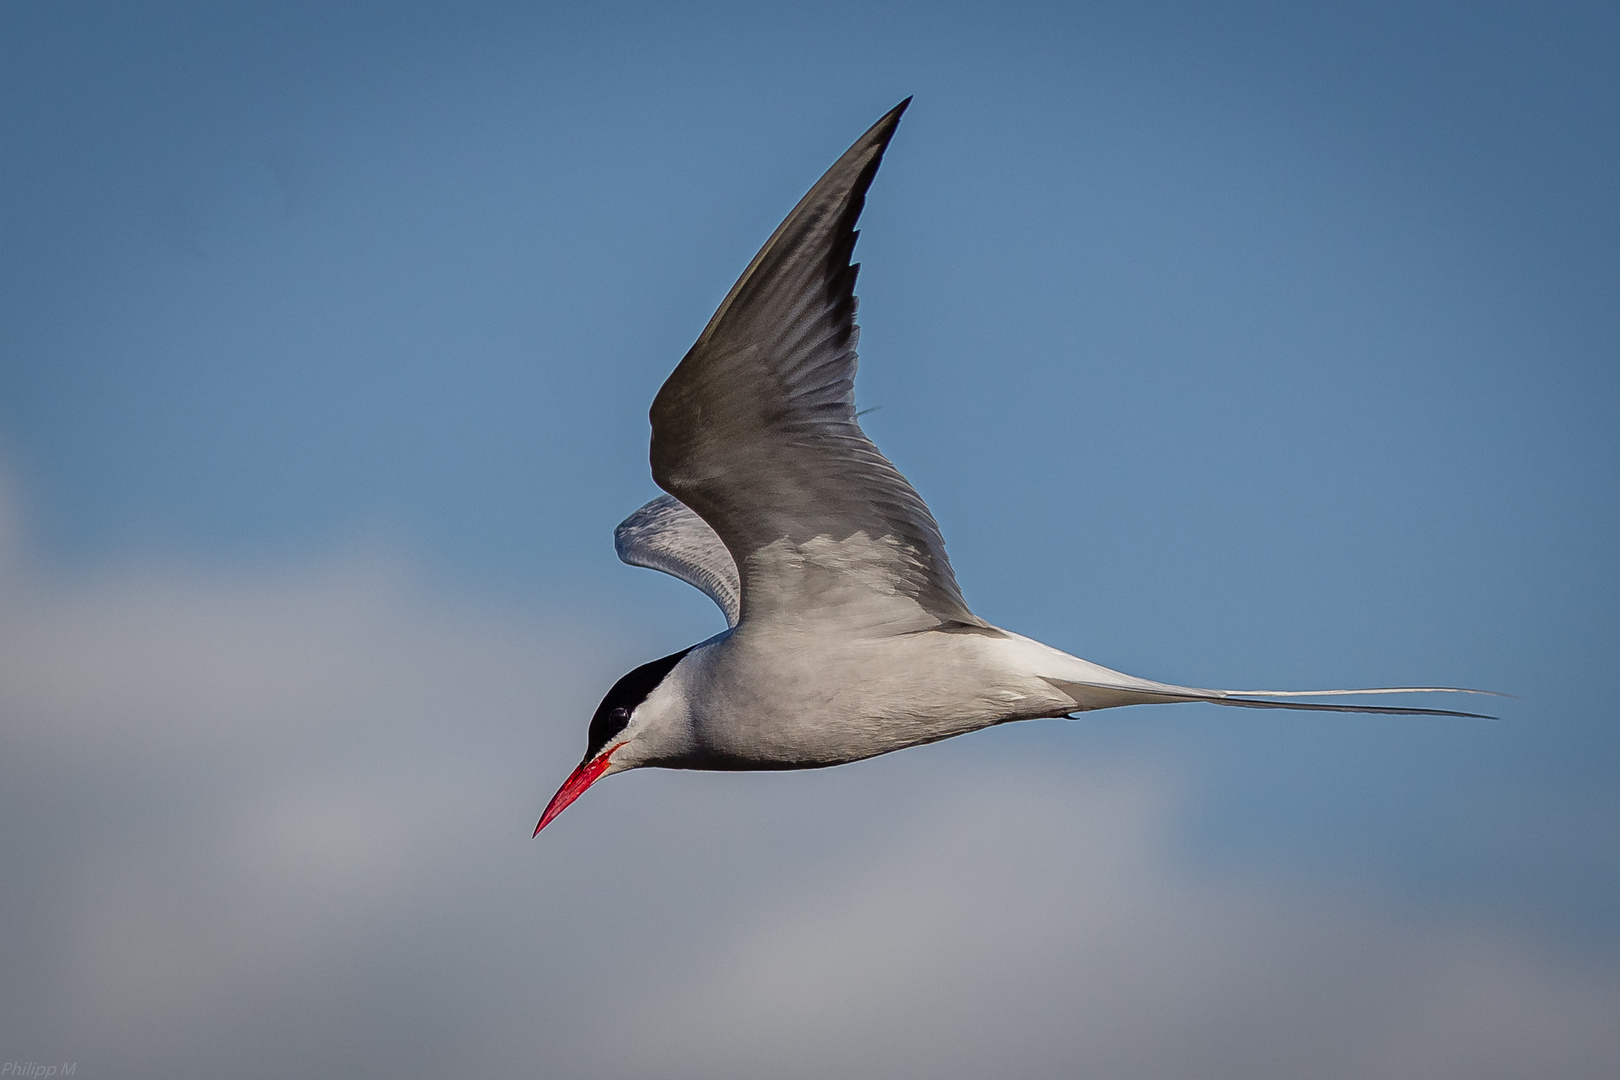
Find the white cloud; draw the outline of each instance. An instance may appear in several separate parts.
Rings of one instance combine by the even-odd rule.
[[[532,821],[582,745],[587,710],[617,671],[577,628],[503,615],[432,592],[387,558],[361,555],[250,573],[143,567],[56,581],[30,572],[13,539],[0,583],[0,817],[5,865],[0,866],[0,1055],[7,1060],[78,1060],[78,1077],[344,1076],[953,1077],[1603,1077],[1620,1057],[1620,972],[1610,958],[1572,959],[1508,925],[1417,913],[1338,884],[1193,870],[1177,853],[1183,784],[1153,762],[1106,760],[1079,770],[1022,752],[1011,730],[827,772],[754,776],[636,773],[601,784],[535,842]]]
[[[1027,761],[978,768],[964,756],[904,770],[908,820],[865,849],[859,863],[755,909],[675,993],[642,1003],[634,1066],[649,1075],[673,1059],[687,1065],[678,1075],[937,1077],[990,1075],[1420,1077],[1604,1076],[1620,1058],[1620,983],[1614,970],[1585,970],[1549,957],[1498,927],[1398,914],[1377,903],[1302,885],[1193,876],[1173,858],[1174,786],[1146,771],[1113,765],[1077,774]]]

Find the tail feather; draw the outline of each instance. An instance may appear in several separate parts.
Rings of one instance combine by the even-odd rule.
[[[1323,696],[1378,693],[1455,692],[1505,696],[1494,692],[1459,688],[1379,688],[1356,690],[1298,691],[1221,691],[1154,683],[1144,680],[1125,685],[1104,683],[1084,683],[1051,680],[1080,706],[1076,712],[1122,704],[1200,702],[1233,707],[1390,715],[1423,715],[1495,720],[1493,715],[1464,711],[1414,707],[1320,703],[1316,702],[1257,700],[1260,695],[1274,697]]]
[[[1253,708],[1286,709],[1301,711],[1318,711],[1394,715],[1418,715],[1486,719],[1498,719],[1492,715],[1463,711],[1413,707],[1396,707],[1357,705],[1346,705],[1300,702],[1265,701],[1233,696],[1229,697],[1212,697],[1197,699],[1220,705]]]
[[[1449,687],[1378,687],[1371,688],[1311,690],[1305,691],[1243,690],[1224,691],[1229,694],[1250,697],[1308,697],[1419,693],[1458,693],[1504,697],[1513,696],[1498,692],[1471,688]]]
[[[1129,675],[1082,659],[1030,639],[1002,631],[1010,665],[1040,673],[1040,678],[1072,700],[1075,713],[1128,705],[1177,702],[1201,702],[1234,707],[1394,715],[1424,715],[1496,720],[1495,716],[1469,711],[1400,706],[1325,703],[1275,699],[1426,693],[1454,693],[1507,697],[1494,691],[1442,686],[1386,687],[1300,691],[1253,690],[1236,691],[1176,685]]]

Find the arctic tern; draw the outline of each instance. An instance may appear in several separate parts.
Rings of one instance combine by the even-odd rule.
[[[534,834],[605,775],[643,767],[719,770],[802,769],[838,765],[1004,723],[1135,704],[1196,702],[1240,707],[1479,717],[1449,710],[1304,702],[1289,698],[1365,694],[1474,691],[1442,686],[1312,691],[1230,691],[1167,684],[1113,671],[993,625],[972,614],[959,591],[936,521],[916,491],[865,435],[856,417],[853,386],[857,363],[855,228],[865,196],[909,98],[876,122],[814,185],[755,256],[652,403],[652,478],[667,493],[633,513],[615,531],[616,550],[624,562],[673,574],[709,595],[724,612],[729,628],[715,637],[632,670],[612,686],[590,722],[585,756],[545,809]]]

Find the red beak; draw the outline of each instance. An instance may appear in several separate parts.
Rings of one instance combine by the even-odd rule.
[[[609,768],[611,754],[614,747],[575,769],[554,796],[546,808],[534,832],[534,837],[601,776]]]

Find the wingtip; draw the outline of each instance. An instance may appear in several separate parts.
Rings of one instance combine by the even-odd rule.
[[[866,139],[876,139],[882,148],[886,148],[896,129],[901,118],[913,100],[913,96],[908,96],[881,117],[867,132]]]

